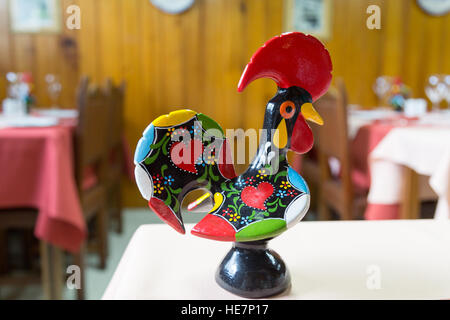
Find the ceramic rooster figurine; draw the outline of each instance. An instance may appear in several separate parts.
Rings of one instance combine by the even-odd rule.
[[[239,93],[252,81],[263,77],[273,79],[278,87],[277,93],[267,104],[265,112],[262,137],[258,151],[249,168],[241,176],[236,176],[231,162],[226,139],[220,126],[208,116],[189,110],[181,110],[159,117],[148,126],[138,144],[135,155],[136,180],[143,197],[149,201],[150,208],[164,221],[181,233],[185,232],[181,214],[180,204],[187,193],[200,187],[209,192],[193,203],[191,208],[211,195],[213,199],[213,209],[190,231],[194,235],[214,240],[240,242],[261,240],[275,237],[302,220],[309,207],[310,197],[307,185],[302,177],[288,164],[286,152],[290,149],[298,153],[307,153],[313,146],[313,136],[306,119],[322,125],[322,120],[311,104],[328,90],[331,79],[332,64],[328,52],[316,38],[296,31],[272,38],[254,54],[241,77],[238,86]]]

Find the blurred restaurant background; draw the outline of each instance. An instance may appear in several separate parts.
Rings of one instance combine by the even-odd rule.
[[[276,92],[276,85],[269,79],[256,80],[242,93],[237,92],[238,81],[252,54],[267,40],[286,31],[300,31],[316,35],[330,52],[333,64],[333,84],[329,92],[314,105],[325,121],[324,127],[311,125],[316,137],[315,149],[306,156],[292,156],[290,160],[310,184],[313,202],[306,220],[403,219],[430,219],[448,216],[450,165],[449,131],[450,127],[450,16],[447,11],[431,10],[419,0],[204,0],[186,1],[185,11],[174,13],[166,1],[129,0],[0,0],[0,98],[3,107],[0,119],[0,299],[84,298],[100,299],[132,234],[140,224],[158,223],[158,218],[150,212],[134,181],[133,151],[146,126],[158,116],[180,108],[189,108],[210,116],[224,128],[261,128],[265,105]],[[83,290],[68,290],[63,279],[69,264],[84,266]],[[436,147],[425,142],[426,149],[420,148],[423,137],[400,133],[393,137],[391,130],[422,127],[434,127]],[[82,233],[76,226],[87,223],[88,241],[84,242]],[[191,212],[185,219],[189,222],[198,221],[203,215]],[[63,239],[68,233],[75,233],[75,240]],[[370,167],[372,157],[383,164]],[[100,106],[96,112],[89,112],[91,105]]]

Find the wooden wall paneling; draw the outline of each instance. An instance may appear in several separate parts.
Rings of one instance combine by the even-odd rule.
[[[127,82],[125,110],[133,111],[134,115],[129,113],[126,118],[137,118],[136,113],[140,114],[137,122],[126,122],[125,127],[128,142],[133,151],[145,127],[156,117],[163,113],[160,110],[161,101],[159,92],[161,92],[160,86],[161,82],[159,69],[161,69],[160,63],[159,47],[161,42],[159,30],[160,22],[160,16],[157,9],[153,6],[149,5],[144,5],[139,7],[134,6],[132,10],[141,10],[140,19],[142,28],[140,36],[140,42],[139,46],[141,51],[139,58],[140,68],[131,70],[128,67],[132,64],[130,60],[138,54],[136,53],[125,53],[126,47],[123,47],[122,55],[127,58],[122,60],[122,66],[124,66],[124,77]],[[122,203],[131,203],[134,205],[146,206],[146,201],[136,193],[134,189],[135,184],[127,179],[123,183]],[[122,18],[122,42],[133,33],[137,31],[129,27],[125,28],[125,22],[130,24],[131,15]],[[136,71],[140,73],[140,83],[136,83],[134,79]],[[128,9],[121,7],[123,12]],[[127,41],[131,41],[130,37]]]
[[[208,114],[225,128],[260,128],[265,104],[275,93],[276,87],[272,80],[262,79],[254,82],[242,93],[237,93],[236,88],[241,72],[255,50],[271,37],[282,33],[283,1],[265,0],[199,0],[186,12],[173,16],[162,12],[146,0],[61,0],[64,20],[66,7],[73,3],[80,5],[82,17],[82,30],[68,30],[64,27],[60,35],[12,34],[9,30],[7,1],[0,1],[0,98],[4,99],[6,83],[4,76],[7,71],[32,71],[36,80],[35,92],[41,106],[49,104],[44,77],[50,71],[60,74],[63,87],[61,106],[74,107],[75,90],[80,74],[88,74],[98,84],[110,75],[117,81],[123,78],[128,82],[125,112],[125,131],[130,147],[134,148],[145,127],[157,116],[180,107],[186,107]],[[450,16],[433,17],[423,12],[417,5],[415,0],[333,0],[331,38],[325,41],[333,60],[335,76],[343,77],[346,82],[350,103],[358,103],[368,107],[378,105],[372,87],[376,77],[385,74],[402,76],[406,84],[411,85],[415,97],[425,97],[423,89],[426,77],[432,73],[450,73],[450,40],[449,36]],[[371,4],[380,5],[382,12],[381,30],[369,30],[366,26],[366,7]],[[125,205],[143,205],[135,186],[130,183],[125,189]]]
[[[439,51],[440,53],[438,65],[438,69],[439,73],[443,74],[450,75],[450,41],[449,37],[450,31],[450,14],[448,14],[441,19],[440,42],[440,46]],[[445,100],[441,102],[441,107],[450,108],[450,105]]]
[[[349,85],[352,89],[352,97],[353,101],[358,101],[359,103],[363,103],[363,96],[367,96],[367,92],[362,92],[363,88],[367,81],[361,81],[361,79],[367,78],[368,70],[373,68],[368,66],[367,61],[367,47],[365,46],[366,38],[371,30],[367,29],[366,22],[367,18],[366,9],[369,4],[364,1],[356,0],[352,0],[348,5],[344,15],[354,17],[353,19],[346,19],[347,31],[346,29],[347,36],[346,41],[342,43],[352,43],[352,46],[346,46],[345,50],[346,54],[345,61],[352,62],[347,64],[347,71],[346,78],[350,81]],[[334,39],[339,41],[339,37],[337,34]]]
[[[441,40],[443,45],[442,52],[442,69],[443,73],[448,74],[450,74],[450,41],[449,37],[450,29],[450,14],[447,14],[444,19],[443,29],[441,32]]]
[[[123,17],[123,22],[122,45],[124,49],[123,56],[124,77],[127,83],[125,102],[124,119],[124,125],[127,139],[132,151],[136,147],[136,143],[141,136],[143,131],[152,119],[145,119],[142,113],[143,105],[142,100],[145,90],[142,78],[142,56],[141,52],[142,40],[142,30],[143,14],[141,5],[151,5],[148,3],[144,3],[138,0],[129,0],[125,1],[121,1],[121,10]],[[136,192],[133,184],[126,184],[123,190],[123,195],[124,205],[136,205],[143,206],[142,198]]]
[[[403,1],[385,1],[384,20],[384,29],[383,33],[384,39],[384,46],[382,56],[383,62],[382,75],[396,76],[401,74],[402,69],[401,64],[403,56],[402,40],[403,32],[402,34],[404,21],[401,14],[403,7]]]
[[[216,78],[220,85],[215,89],[217,102],[210,106],[213,107],[219,103],[220,107],[215,118],[225,129],[230,127],[230,119],[229,114],[235,112],[236,104],[231,103],[234,97],[232,95],[236,93],[230,90],[233,76],[232,62],[238,58],[232,56],[236,54],[239,55],[238,51],[235,47],[239,41],[233,38],[233,30],[239,22],[239,17],[236,18],[236,11],[240,1],[236,0],[232,0],[230,1],[222,2],[220,11],[222,21],[215,31],[216,34],[221,36],[221,40],[219,43],[219,50],[217,51],[216,62],[216,67],[220,73],[216,73]],[[246,31],[242,30],[242,34]],[[219,29],[221,30],[219,34]]]
[[[164,109],[168,106],[163,105],[164,101],[165,101],[162,93],[164,84],[163,80],[164,74],[163,46],[162,44],[165,36],[165,32],[161,27],[162,20],[164,17],[156,7],[151,5],[147,7],[150,15],[148,17],[150,23],[149,27],[152,31],[154,42],[147,44],[152,52],[151,52],[149,57],[145,56],[144,58],[149,60],[151,68],[148,72],[150,77],[149,82],[146,82],[145,87],[150,89],[150,93],[149,97],[152,102],[150,106],[149,112],[150,122],[155,117],[165,113]]]
[[[222,36],[218,53],[218,61],[220,68],[220,75],[217,75],[221,85],[216,90],[221,106],[215,120],[219,122],[224,129],[228,129],[233,127],[239,127],[239,119],[235,116],[242,112],[240,107],[241,97],[236,90],[237,84],[240,74],[236,75],[236,69],[239,72],[240,67],[235,65],[241,63],[240,58],[242,51],[243,45],[240,40],[245,37],[244,34],[249,31],[243,28],[241,24],[241,0],[230,0],[222,3],[222,22],[216,32]]]
[[[434,35],[426,38],[424,44],[426,48],[424,53],[425,63],[424,69],[429,73],[424,75],[426,78],[429,74],[436,73],[441,73],[443,69],[440,69],[441,61],[446,58],[442,56],[442,43],[440,35],[442,28],[444,20],[439,17],[432,17],[427,19],[424,25],[427,35]],[[448,60],[450,57],[447,57]],[[449,32],[449,30],[446,31]]]
[[[267,82],[271,83],[273,94],[277,88],[272,80],[266,79],[258,79],[249,84],[242,93],[237,93],[237,86],[241,75],[246,65],[252,56],[271,36],[268,35],[266,2],[262,1],[255,1],[242,1],[241,6],[241,11],[243,16],[245,36],[243,39],[242,49],[243,54],[240,61],[236,61],[236,74],[232,88],[232,93],[238,96],[242,100],[240,112],[243,116],[236,127],[246,130],[256,129],[258,140],[259,134],[263,121],[267,95],[265,92],[267,89]],[[245,141],[239,141],[239,143],[245,143],[245,165],[241,164],[237,171],[241,172],[244,171],[252,160],[257,151],[255,147],[250,148],[249,139],[245,139]],[[237,160],[237,153],[234,159]]]
[[[383,0],[376,0],[378,1],[362,2],[363,6],[359,8],[363,18],[361,22],[363,32],[361,33],[362,41],[361,50],[363,51],[359,61],[361,68],[364,72],[360,77],[367,80],[358,82],[358,88],[353,90],[353,95],[357,89],[358,93],[358,98],[352,96],[352,102],[361,104],[365,106],[374,106],[378,104],[377,98],[372,88],[376,78],[380,75],[381,67],[383,62],[380,55],[380,51],[382,50],[382,41],[383,25],[381,25],[381,29],[373,29],[371,30],[367,28],[366,23],[368,16],[366,12],[368,5],[377,5],[381,8],[383,8]]]
[[[223,33],[224,41],[221,42],[222,47],[220,53],[221,53],[220,60],[222,67],[222,75],[221,79],[222,83],[221,98],[223,106],[220,111],[219,115],[215,120],[222,123],[223,128],[242,127],[244,121],[243,117],[236,117],[243,113],[243,108],[247,108],[251,106],[244,106],[244,96],[237,92],[237,87],[240,76],[245,65],[244,58],[244,49],[248,44],[244,41],[245,37],[244,35],[256,29],[256,25],[249,28],[245,28],[244,19],[246,12],[244,5],[244,1],[240,0],[232,0],[234,1],[225,2],[226,6],[223,10],[227,13],[223,17]]]
[[[360,43],[361,39],[358,39],[358,35],[365,27],[365,23],[361,21],[361,17],[365,16],[362,12],[357,10],[361,2],[357,0],[351,0],[346,3],[345,11],[344,15],[354,16],[354,19],[343,19],[343,16],[340,18],[345,27],[344,33],[345,37],[345,41],[340,40],[339,36],[335,37],[333,41],[340,41],[341,45],[352,42],[352,46],[341,47],[341,52],[345,53],[345,60],[340,61],[345,63],[345,73],[346,79],[348,79],[349,85],[352,89],[352,96],[354,96],[356,101],[357,101],[359,94],[357,90],[358,84],[361,79],[361,74],[364,70],[364,66],[359,64],[359,59],[361,55],[359,51],[361,46]],[[346,63],[347,61],[351,61],[353,63]]]
[[[127,50],[122,45],[122,22],[120,0],[96,0],[98,3],[98,12],[101,13],[97,15],[98,22],[98,28],[99,54],[101,57],[99,64],[100,69],[99,73],[101,82],[105,81],[105,78],[110,77],[117,83],[123,79],[123,63],[122,59],[124,50]]]
[[[35,93],[37,104],[42,107],[50,107],[52,102],[48,94],[45,78],[46,74],[52,73],[59,76],[59,81],[61,81],[62,86],[62,90],[67,90],[66,85],[60,75],[61,65],[63,64],[63,60],[59,59],[59,39],[56,35],[40,34],[35,34],[32,43],[35,48],[34,55],[34,61],[33,63],[34,67],[33,78],[35,86]],[[61,103],[63,99],[59,99],[59,103]]]
[[[443,18],[444,20],[443,29],[441,32],[441,41],[443,45],[442,54],[443,57],[442,62],[443,66],[442,67],[442,71],[447,74],[450,74],[450,41],[449,37],[450,31],[450,14],[448,14]]]
[[[7,82],[5,76],[7,72],[12,71],[13,66],[11,42],[11,36],[9,32],[9,15],[8,13],[9,9],[7,1],[0,1],[0,97],[3,97],[7,95]]]
[[[403,68],[402,73],[404,80],[411,88],[413,97],[423,97],[424,95],[423,91],[424,85],[422,77],[424,66],[423,58],[426,47],[421,45],[422,43],[426,41],[425,36],[425,30],[423,26],[426,17],[422,10],[418,5],[410,5],[408,9],[408,21],[406,39],[404,53]]]
[[[142,53],[141,59],[142,85],[143,90],[142,94],[141,105],[142,118],[147,120],[148,122],[152,121],[152,114],[159,114],[155,108],[157,108],[156,97],[158,96],[158,92],[156,86],[158,82],[158,74],[156,74],[156,69],[155,64],[159,62],[154,45],[158,43],[157,34],[157,23],[158,23],[153,6],[143,6],[142,11],[143,18],[142,41],[141,47]]]
[[[330,34],[330,38],[323,40],[330,54],[333,65],[333,75],[335,76],[340,74],[347,79],[347,74],[349,71],[345,62],[338,57],[338,53],[343,57],[347,59],[347,52],[349,48],[348,44],[350,40],[349,36],[350,28],[349,24],[347,20],[343,19],[348,11],[349,3],[348,1],[344,2],[344,1],[337,5],[334,1],[332,10],[333,14],[331,16],[333,28],[331,30]],[[348,81],[352,81],[349,78]],[[350,84],[347,85],[350,87]]]
[[[252,56],[264,43],[270,35],[268,35],[267,26],[267,11],[265,7],[267,3],[260,1],[246,1],[245,6],[246,23],[245,26],[246,34],[244,55],[243,60],[239,65],[238,76],[238,80],[248,62]],[[251,129],[249,128],[257,129],[261,128],[265,108],[267,95],[263,93],[268,89],[266,85],[267,79],[258,79],[250,84],[240,95],[244,97],[242,112],[245,114],[241,121],[240,128]],[[276,86],[272,80],[268,80],[272,86],[272,91],[276,91]],[[238,83],[236,81],[235,89]]]
[[[421,78],[425,80],[422,81],[422,91],[428,77],[432,74],[440,74],[444,73],[443,66],[443,61],[446,59],[450,59],[450,56],[443,56],[444,45],[442,41],[441,32],[449,32],[449,30],[443,30],[442,28],[445,24],[445,20],[440,17],[433,17],[426,20],[424,26],[428,35],[433,35],[426,39],[425,44],[426,48],[423,56],[425,64]],[[446,104],[444,101],[439,105],[443,106]],[[430,104],[431,107],[431,101]]]
[[[101,82],[100,67],[100,59],[101,59],[99,47],[98,24],[98,17],[100,14],[98,11],[98,1],[86,0],[78,0],[81,11],[81,15],[82,22],[81,29],[77,31],[77,35],[79,50],[79,56],[80,62],[79,66],[80,70],[80,74],[89,76],[92,83],[93,82]]]
[[[143,95],[142,88],[143,86],[141,77],[142,73],[141,66],[141,47],[142,43],[140,38],[142,29],[140,23],[142,20],[142,14],[140,5],[142,1],[136,0],[131,0],[127,1],[122,1],[123,25],[123,43],[125,48],[123,58],[125,78],[128,84],[126,96],[125,119],[125,127],[128,134],[128,138],[136,142],[142,133],[142,129],[141,110],[142,106],[141,99]]]
[[[182,39],[189,39],[189,41],[181,41],[181,49],[184,59],[182,75],[184,81],[183,102],[183,107],[197,111],[203,104],[202,100],[203,94],[203,85],[204,61],[205,57],[202,48],[205,44],[201,42],[200,34],[203,28],[201,21],[202,15],[202,2],[195,2],[193,7],[183,14],[183,18],[181,20],[181,27]]]
[[[340,14],[341,6],[335,6],[334,4],[333,8],[332,13],[330,16],[332,28],[331,29],[331,37],[333,38],[336,33],[341,31],[343,27],[342,25],[337,25],[336,22],[338,19],[338,15]],[[327,48],[330,54],[333,65],[333,74],[336,73],[338,67],[333,56],[335,54],[333,53],[337,51],[337,47],[336,49],[338,43],[329,39],[327,39],[327,40],[323,42]],[[290,31],[288,30],[282,29],[284,30],[282,31]],[[284,13],[284,8],[283,11]],[[283,18],[284,20],[284,15]]]
[[[268,39],[278,35],[283,32],[283,14],[284,10],[283,1],[265,1],[265,17],[263,23],[265,24],[266,32],[266,37],[260,45],[260,46]],[[268,79],[265,79],[261,81],[263,84],[263,88],[262,98],[265,104],[275,95],[276,91],[276,86],[273,81]],[[261,116],[258,123],[262,124],[263,119]],[[251,57],[247,57],[245,64],[247,61]]]
[[[182,51],[181,42],[185,40],[182,37],[181,22],[184,16],[180,15],[173,15],[165,14],[163,17],[161,27],[164,31],[164,37],[161,44],[162,50],[162,71],[161,80],[163,84],[163,89],[161,93],[164,98],[163,102],[166,109],[164,112],[173,111],[183,106],[183,99],[185,87],[185,80],[183,76],[183,66],[186,62],[186,57]]]
[[[33,39],[33,35],[29,34],[14,34],[12,38],[13,61],[14,64],[12,70],[16,72],[28,72],[30,71],[34,73],[34,69],[35,63],[34,64],[35,54],[35,48]]]
[[[79,51],[78,34],[80,31],[76,29],[70,31],[66,26],[66,20],[69,15],[66,12],[66,8],[72,4],[79,5],[79,0],[61,0],[62,6],[61,6],[63,21],[61,35],[55,35],[58,40],[58,50],[56,59],[59,60],[59,69],[57,73],[61,79],[62,89],[60,100],[60,106],[64,108],[76,108],[76,90],[80,76],[79,71]]]
[[[201,39],[204,56],[204,87],[202,93],[204,96],[203,101],[202,112],[203,112],[220,123],[223,128],[225,124],[219,120],[220,112],[220,108],[224,107],[220,98],[223,91],[221,76],[221,71],[222,61],[220,60],[220,53],[222,46],[222,42],[225,41],[224,37],[221,33],[217,33],[223,23],[223,1],[206,0],[201,3],[204,8],[204,13],[202,23],[203,32],[201,34],[202,41]]]
[[[417,91],[422,97],[426,97],[424,90],[428,77],[432,74],[438,73],[442,73],[443,70],[440,69],[440,62],[436,59],[446,59],[442,56],[441,45],[441,40],[440,36],[442,19],[439,17],[432,17],[428,16],[423,22],[422,27],[425,31],[426,36],[422,44],[423,48],[422,52],[418,78],[419,80]],[[428,99],[429,103],[429,108],[431,108],[432,103]]]
[[[213,117],[224,129],[228,128],[228,124],[226,115],[227,109],[232,108],[232,106],[227,105],[225,99],[225,94],[231,94],[227,91],[225,79],[229,71],[226,69],[227,63],[227,55],[230,51],[225,48],[226,44],[231,45],[228,20],[230,17],[229,7],[230,1],[225,2],[219,1],[215,6],[214,12],[211,12],[208,19],[211,26],[209,32],[211,36],[210,41],[212,41],[205,45],[212,46],[211,55],[207,64],[207,76],[210,83],[210,89],[206,92],[206,100],[205,111]]]

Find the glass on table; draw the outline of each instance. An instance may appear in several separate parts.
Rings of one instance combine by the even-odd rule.
[[[6,77],[8,84],[7,92],[7,96],[2,102],[2,109],[4,117],[20,117],[26,115],[27,112],[26,99],[29,95],[30,87],[28,82],[23,81],[23,74],[19,73],[11,72],[6,73]]]
[[[377,77],[373,86],[373,90],[376,95],[378,98],[380,104],[382,105],[386,102],[388,93],[390,92],[392,85],[392,77],[386,76],[381,76]]]
[[[53,74],[46,74],[45,78],[47,85],[47,91],[49,96],[52,103],[51,108],[53,109],[57,109],[59,108],[58,104],[58,100],[62,89],[62,85],[61,84],[58,80],[57,76]]]
[[[446,86],[445,99],[447,103],[447,108],[450,108],[450,75],[445,75],[444,78],[444,82]]]
[[[439,111],[439,106],[442,100],[445,99],[448,91],[448,87],[445,82],[445,76],[434,74],[428,77],[427,82],[425,86],[425,93],[432,104],[432,111]]]

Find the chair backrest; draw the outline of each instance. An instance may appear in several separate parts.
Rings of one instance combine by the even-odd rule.
[[[109,108],[108,123],[108,148],[111,149],[119,148],[122,144],[124,125],[124,113],[125,87],[125,82],[122,82],[119,86],[115,86],[111,78],[108,78],[106,81],[105,92],[107,96]]]
[[[78,90],[77,98],[77,102],[79,114],[78,125],[76,129],[76,146],[75,150],[77,182],[80,188],[83,179],[83,175],[87,167],[95,167],[98,180],[103,179],[104,170],[104,166],[106,162],[107,146],[108,114],[108,101],[104,92],[97,87],[93,86],[89,86],[89,81],[88,77],[82,77]]]
[[[348,161],[348,145],[347,112],[347,101],[344,83],[338,79],[336,81],[336,87],[332,87],[328,92],[314,103],[315,107],[324,120],[324,125],[320,127],[314,126],[313,129],[317,135],[317,146],[320,151],[329,157],[334,157],[342,161]]]
[[[353,196],[353,189],[351,177],[351,171],[347,121],[347,96],[345,86],[342,79],[336,79],[336,86],[331,88],[328,92],[314,103],[315,107],[324,120],[324,125],[319,128],[315,128],[317,138],[316,143],[321,169],[321,184],[325,186],[332,181],[335,188],[330,188],[336,191],[339,195],[329,197],[323,201],[340,202],[342,203],[329,203],[338,210],[344,207],[346,211],[351,210],[351,204]],[[329,166],[331,157],[339,160],[340,168],[339,174],[333,175]],[[340,213],[349,216],[350,212]]]

